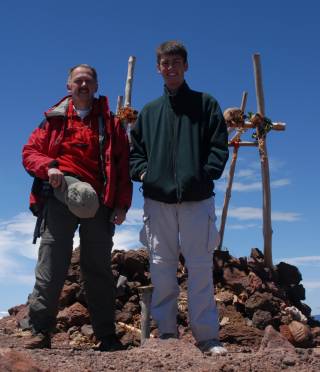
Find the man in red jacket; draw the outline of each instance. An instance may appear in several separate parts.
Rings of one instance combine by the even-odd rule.
[[[45,113],[45,119],[31,135],[28,142],[23,149],[23,166],[35,179],[30,199],[30,208],[42,223],[38,225],[41,238],[34,290],[29,300],[29,324],[33,335],[24,345],[28,348],[45,348],[51,346],[50,333],[55,324],[59,298],[71,259],[74,234],[79,225],[80,243],[80,261],[87,301],[94,333],[100,342],[99,350],[108,351],[117,349],[122,346],[115,336],[114,315],[114,283],[110,264],[115,224],[120,225],[125,219],[127,211],[131,204],[132,186],[129,175],[129,148],[125,131],[109,110],[107,97],[94,98],[98,85],[96,69],[88,65],[82,64],[70,69],[67,84],[69,95]]]

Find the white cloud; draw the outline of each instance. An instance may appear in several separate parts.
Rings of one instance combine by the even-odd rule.
[[[305,289],[320,289],[320,281],[304,281],[303,279],[302,283]]]
[[[6,221],[1,219],[0,223],[0,281],[4,282],[8,281],[12,281],[25,284],[30,284],[33,280],[33,271],[31,272],[24,262],[25,258],[32,259],[36,258],[37,247],[31,244],[35,219],[30,213],[21,213]]]
[[[227,224],[227,228],[229,229],[240,230],[252,228],[258,227],[258,225],[256,224]]]
[[[0,311],[0,319],[4,317],[5,316],[9,315],[7,311]]]
[[[246,183],[234,181],[232,185],[232,191],[242,192],[246,192],[257,191],[262,190],[262,184],[260,180],[259,181],[255,181],[250,183]],[[288,179],[279,179],[270,182],[270,187],[273,188],[277,188],[286,186],[290,184],[290,180]],[[216,188],[220,191],[225,191],[226,187],[226,183],[219,183]],[[238,178],[242,178],[244,177],[240,177]]]
[[[6,230],[22,234],[28,234],[33,233],[35,218],[30,213],[22,212],[24,213],[20,213],[12,219],[10,220],[6,223],[2,221],[0,225],[6,226]]]
[[[271,187],[278,188],[276,187],[281,187],[289,185],[292,182],[289,179],[285,178],[284,179],[280,179],[272,181],[271,182]]]
[[[236,167],[236,171],[233,182],[232,191],[243,192],[248,192],[259,191],[262,189],[261,176],[261,165],[259,160],[248,162],[248,159],[244,158],[240,158],[238,155],[238,161]],[[273,159],[269,158],[269,162],[270,172],[273,176],[283,168],[284,164],[283,160]],[[229,176],[230,162],[225,170],[224,170],[221,181],[216,183],[217,190],[221,191],[225,191],[226,187],[226,183]],[[276,179],[270,182],[271,188],[277,188],[287,186],[292,182],[287,178],[279,178],[281,179]],[[258,154],[257,155],[257,159],[259,159]]]
[[[142,246],[139,240],[139,231],[142,227],[142,223],[143,210],[139,209],[131,208],[128,212],[125,223],[121,226],[116,228],[116,232],[113,240],[114,242],[114,249],[126,250],[131,249],[136,249]]]
[[[320,256],[299,256],[301,257],[297,257],[285,258],[277,259],[277,262],[283,261],[292,265],[297,266],[311,266],[315,267],[316,266],[320,266]]]
[[[142,209],[138,209],[132,208],[128,211],[126,218],[126,220],[123,225],[141,225],[142,223],[143,210]]]
[[[272,212],[271,216],[272,220],[276,221],[291,222],[299,221],[301,218],[301,214],[294,212],[286,212],[274,211],[276,212]]]
[[[26,260],[36,260],[37,258],[39,243],[39,238],[36,246],[32,244],[33,232],[36,220],[30,213],[24,212],[17,215],[7,220],[0,220],[0,281],[4,282],[8,280],[29,285],[33,283],[34,279],[34,265],[26,264]],[[121,226],[117,228],[114,238],[114,249],[133,249],[138,248],[142,245],[139,242],[139,230],[142,226],[142,209],[131,209],[128,213],[126,222]],[[74,238],[74,247],[78,247],[80,242],[79,235],[77,232]]]
[[[258,181],[256,182],[246,184],[239,182],[233,182],[232,189],[232,191],[236,191],[240,192],[247,191],[254,191],[261,190],[262,186],[261,187],[261,182]]]
[[[271,172],[275,172],[279,171],[285,166],[286,162],[284,160],[280,159],[277,159],[272,157],[270,158],[269,159],[269,164],[270,170]]]
[[[252,169],[242,169],[237,172],[236,177],[243,178],[256,178],[257,174],[257,172]]]
[[[253,207],[232,207],[234,208],[229,208],[228,212],[228,216],[240,220],[262,220],[262,209]],[[271,216],[273,221],[278,221],[291,222],[298,221],[301,217],[299,213],[293,212],[286,212],[274,211]],[[217,209],[217,215],[221,215],[221,208]]]
[[[127,228],[123,229],[117,229],[113,240],[114,242],[114,249],[124,250],[135,249],[139,248],[143,245],[139,242],[139,229],[130,228]]]

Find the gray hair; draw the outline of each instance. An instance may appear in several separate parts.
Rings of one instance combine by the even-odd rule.
[[[70,68],[68,74],[68,81],[70,81],[73,71],[77,68],[81,67],[86,68],[91,70],[93,77],[96,81],[98,80],[97,73],[95,68],[87,64],[79,64]]]

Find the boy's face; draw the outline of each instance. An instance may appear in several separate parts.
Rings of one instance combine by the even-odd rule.
[[[187,62],[184,62],[183,58],[179,55],[162,55],[157,66],[158,71],[162,76],[164,80],[165,84],[169,90],[176,90],[181,86],[184,81],[184,73],[188,70],[188,66]]]

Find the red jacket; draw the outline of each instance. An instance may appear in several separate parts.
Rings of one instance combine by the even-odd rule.
[[[132,194],[132,184],[129,174],[129,148],[127,136],[119,120],[114,118],[109,109],[107,97],[100,96],[99,99],[95,99],[93,105],[95,110],[98,108],[104,120],[105,128],[104,157],[104,162],[103,166],[105,175],[107,180],[103,191],[103,203],[110,208],[129,208],[131,204]],[[48,180],[48,166],[58,157],[60,146],[63,141],[68,107],[71,97],[67,96],[45,113],[45,119],[38,128],[33,131],[27,143],[23,148],[22,154],[23,158],[23,164],[28,173],[36,178],[30,197],[30,208],[36,215],[43,202],[41,194],[41,190],[43,182]]]

